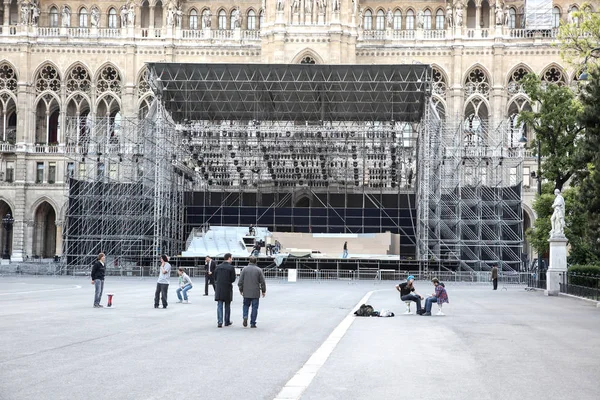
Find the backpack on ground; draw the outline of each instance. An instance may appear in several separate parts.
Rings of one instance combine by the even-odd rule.
[[[369,317],[373,315],[374,311],[374,308],[370,305],[362,304],[357,311],[354,312],[355,316],[365,317]]]

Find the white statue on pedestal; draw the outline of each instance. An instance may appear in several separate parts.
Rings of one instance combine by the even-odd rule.
[[[555,189],[554,193],[556,197],[552,205],[554,211],[551,217],[551,221],[552,229],[550,233],[550,237],[564,237],[565,217],[565,202],[563,197],[559,189]]]
[[[361,29],[363,28],[363,9],[361,8],[359,8],[358,13],[358,28]]]
[[[204,28],[211,28],[211,14],[209,10],[207,9],[205,9],[202,14],[202,16],[203,24]]]
[[[423,29],[424,27],[424,13],[421,9],[417,14],[417,28],[419,29]]]
[[[128,9],[127,5],[125,4],[121,7],[120,11],[121,27],[123,28],[127,27]]]
[[[130,4],[129,3],[128,15],[127,19],[129,26],[134,26],[135,22],[135,4],[132,0]]]
[[[387,27],[392,28],[393,28],[393,24],[394,20],[393,14],[390,8],[389,7],[386,13],[386,17]]]
[[[299,0],[293,0],[291,7],[292,11],[292,13],[297,13],[299,12],[300,2]]]
[[[277,0],[276,6],[276,10],[279,11],[284,11],[285,7],[285,0]]]
[[[174,6],[172,2],[169,2],[167,10],[166,24],[168,28],[173,26],[175,21],[174,22],[175,11]]]
[[[98,8],[95,6],[93,6],[91,10],[91,19],[90,17],[91,26],[94,28],[98,28],[99,26],[100,13]]]
[[[501,25],[503,24],[504,16],[504,12],[502,4],[499,2],[496,3],[495,13],[496,25]]]
[[[462,4],[460,3],[458,3],[456,7],[456,20],[455,25],[460,28],[463,24],[463,11]]]
[[[450,4],[448,4],[446,8],[446,19],[448,29],[453,27],[453,12],[452,8]]]
[[[62,16],[62,27],[70,27],[71,11],[65,4],[62,9],[61,18]]]
[[[340,8],[340,1],[338,0],[332,0],[332,11],[335,12],[339,12]]]
[[[232,19],[233,27],[236,28],[241,28],[242,22],[241,17],[241,13],[239,7],[232,12]]]

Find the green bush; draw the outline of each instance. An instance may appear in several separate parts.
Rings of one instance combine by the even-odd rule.
[[[569,277],[569,283],[573,285],[583,286],[586,287],[597,288],[600,283],[600,265],[574,265],[568,269]],[[576,274],[576,276],[570,275],[572,274]]]

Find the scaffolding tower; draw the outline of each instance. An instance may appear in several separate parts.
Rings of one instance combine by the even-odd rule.
[[[100,252],[105,253],[107,258],[106,266],[111,268],[148,267],[157,266],[159,254],[179,254],[183,246],[183,193],[193,182],[193,171],[183,163],[189,158],[173,122],[157,100],[145,120],[121,118],[118,113],[113,117],[92,118],[91,116],[71,118],[67,121],[66,142],[68,183],[67,188],[68,205],[65,221],[64,255],[68,270],[87,270]]]
[[[489,270],[494,263],[506,271],[519,270],[522,263],[523,225],[521,192],[523,155],[521,148],[512,147],[508,132],[508,123],[504,122],[494,129],[481,121],[467,121],[456,123],[440,121],[438,117],[426,119],[429,123],[422,125],[419,141],[418,182],[419,221],[418,230],[419,242],[418,253],[421,260],[456,260],[464,270],[472,271]],[[437,113],[430,106],[426,113]]]

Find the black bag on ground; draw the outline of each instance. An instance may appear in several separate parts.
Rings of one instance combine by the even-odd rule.
[[[374,310],[372,306],[370,305],[362,304],[357,311],[354,312],[355,316],[368,317],[372,316],[374,314]]]

